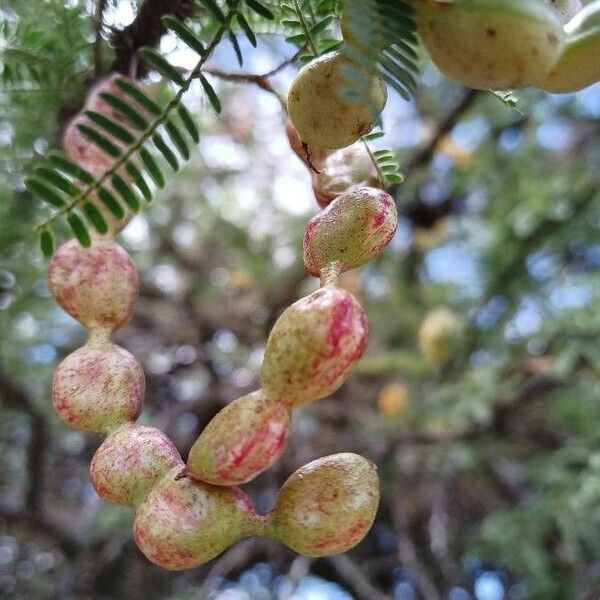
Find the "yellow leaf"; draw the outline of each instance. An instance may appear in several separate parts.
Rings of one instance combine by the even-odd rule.
[[[379,412],[385,415],[398,415],[404,413],[408,407],[409,389],[405,384],[398,382],[392,382],[384,386],[380,391],[377,402]]]

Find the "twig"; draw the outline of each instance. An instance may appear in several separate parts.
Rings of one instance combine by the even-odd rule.
[[[287,59],[270,71],[262,74],[232,73],[213,68],[205,68],[204,72],[223,80],[239,83],[247,83],[256,85],[263,90],[275,95],[282,105],[283,109],[287,112],[285,99],[273,88],[269,80],[273,76],[280,72],[288,66],[294,63],[305,49],[304,45],[291,57]]]
[[[122,30],[115,32],[112,40],[116,55],[111,70],[129,75],[131,68],[131,64],[139,49],[144,46],[154,47],[159,43],[166,30],[162,23],[162,17],[166,15],[173,15],[183,20],[191,16],[195,10],[195,4],[193,0],[145,0],[133,22]],[[138,67],[138,76],[145,75],[145,70],[141,63]]]
[[[332,565],[340,579],[348,585],[358,600],[392,600],[391,596],[377,589],[362,571],[359,565],[354,562],[348,555],[343,554],[330,557],[326,560]]]
[[[393,504],[393,517],[398,539],[398,552],[401,563],[409,570],[424,598],[428,600],[442,600],[442,597],[434,582],[430,577],[426,568],[419,559],[412,537],[408,515],[407,516],[401,497]]]
[[[195,592],[197,598],[208,598],[210,594],[215,588],[215,581],[226,576],[234,570],[246,564],[252,556],[256,554],[262,545],[259,540],[253,538],[238,543],[231,548],[214,561],[205,576],[202,584]]]
[[[103,15],[107,5],[107,0],[98,0],[95,17],[95,38],[93,48],[94,75],[96,79],[101,76],[102,70],[102,39]]]
[[[417,150],[403,166],[401,170],[406,173],[408,173],[423,165],[427,164],[433,155],[440,141],[449,133],[450,133],[460,119],[473,105],[476,100],[480,95],[480,91],[468,89],[461,100],[440,122],[430,138],[422,147]]]
[[[292,562],[287,574],[286,575],[286,581],[288,585],[282,591],[278,600],[291,600],[302,578],[309,572],[312,560],[304,556],[297,556]]]

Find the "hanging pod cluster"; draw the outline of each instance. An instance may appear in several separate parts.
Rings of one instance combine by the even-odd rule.
[[[501,90],[533,86],[555,93],[565,93],[577,91],[600,80],[600,28],[599,24],[600,2],[594,2],[584,8],[578,0],[445,0],[413,0],[418,32],[424,47],[440,71],[449,78],[470,88]]]
[[[159,429],[138,424],[145,392],[144,372],[134,356],[111,341],[112,333],[130,319],[139,289],[138,273],[128,253],[112,238],[128,221],[111,221],[106,237],[94,236],[87,249],[72,239],[57,250],[48,266],[49,286],[57,302],[89,332],[87,343],[60,362],[53,377],[53,403],[60,417],[73,428],[107,435],[92,459],[90,470],[93,486],[103,500],[135,508],[134,537],[141,551],[152,561],[170,570],[188,569],[208,561],[243,536],[267,535],[308,556],[322,556],[347,551],[364,537],[374,521],[380,496],[376,466],[361,456],[345,453],[320,458],[299,469],[286,480],[269,515],[261,516],[237,485],[250,481],[276,461],[284,449],[293,409],[331,394],[341,386],[364,351],[369,333],[366,315],[355,296],[338,285],[339,274],[372,260],[388,243],[396,230],[397,214],[393,200],[385,191],[368,186],[380,182],[359,146],[345,147],[371,128],[371,115],[361,111],[333,127],[334,140],[318,138],[313,155],[314,161],[328,165],[314,182],[315,194],[324,209],[309,222],[304,235],[304,257],[308,272],[322,281],[319,289],[291,305],[277,320],[268,339],[260,377],[261,389],[228,404],[204,429],[184,462],[173,443]],[[87,99],[89,111],[76,117],[65,133],[63,144],[70,158],[98,177],[111,167],[104,156],[80,131],[91,115],[104,114],[117,117],[103,100],[105,88],[116,94],[113,78],[107,79]],[[298,102],[315,101],[321,84],[309,67],[307,81],[296,89]],[[332,95],[337,93],[336,72],[343,59],[335,54],[316,61],[316,71],[328,69]],[[290,124],[288,128],[292,148],[310,164],[303,141]],[[374,98],[383,105],[386,89],[377,81]]]
[[[119,150],[124,150],[128,144],[124,140],[134,141],[137,132],[124,112],[131,100],[122,86],[130,85],[134,82],[123,76],[114,74],[99,81],[90,91],[83,109],[67,124],[62,141],[63,150],[68,157],[93,177],[98,178],[112,167],[115,158],[91,141],[86,134],[93,135],[95,126],[102,126],[110,119],[113,128],[117,127],[122,139],[111,137],[110,143]],[[107,233],[113,235],[121,231],[131,220],[138,207],[129,199],[130,195],[126,193],[125,197],[128,210],[116,207],[116,216],[114,205],[110,211],[106,204],[106,194],[96,190],[89,194],[89,203],[99,211],[107,226]],[[110,183],[106,183],[107,191],[117,197],[122,196],[127,187],[133,183],[141,184],[139,177],[133,177],[124,165],[114,174]],[[138,112],[145,117],[151,116],[141,105]],[[86,186],[81,183],[77,183],[82,191]]]
[[[322,343],[302,364],[307,378],[319,373],[316,383],[310,382],[281,353],[283,347],[294,347],[295,328],[282,316],[270,360],[265,361],[265,391],[248,396],[244,410],[236,410],[239,401],[226,408],[215,420],[239,436],[228,438],[232,445],[224,448],[211,442],[212,423],[200,438],[208,441],[207,454],[215,460],[217,476],[203,479],[183,476],[194,471],[186,466],[170,439],[158,429],[135,423],[142,409],[145,381],[141,366],[131,354],[111,341],[111,333],[129,320],[139,288],[137,271],[128,253],[111,238],[94,239],[90,248],[82,248],[75,240],[66,243],[55,254],[48,268],[49,286],[58,304],[89,330],[88,342],[63,360],[53,378],[53,403],[62,420],[77,429],[108,434],[91,461],[91,478],[98,495],[107,501],[135,508],[134,537],[142,552],[153,562],[170,570],[188,569],[208,561],[244,535],[269,535],[308,557],[343,552],[357,543],[368,531],[374,519],[379,499],[378,480],[374,464],[358,455],[346,453],[320,458],[298,470],[285,482],[269,515],[259,516],[247,496],[232,483],[249,479],[265,468],[261,453],[263,447],[281,448],[282,432],[288,425],[282,415],[296,404],[323,396],[340,385],[350,365],[361,355],[366,337],[366,323],[360,306],[342,290],[323,289],[304,300],[308,318],[299,317],[306,328],[314,328],[312,341]],[[277,370],[284,369],[296,382],[290,388]],[[308,350],[300,342],[297,357]],[[309,364],[318,355],[323,366]],[[189,459],[199,457],[198,444]],[[271,409],[273,404],[280,407],[281,415]],[[268,453],[271,463],[277,452]]]
[[[337,285],[338,274],[363,264],[375,257],[390,240],[396,230],[397,216],[395,204],[385,191],[372,188],[354,186],[331,203],[310,221],[304,234],[304,257],[308,271],[323,282],[320,289],[299,300],[286,309],[275,323],[267,342],[261,373],[261,389],[232,402],[216,415],[203,431],[191,449],[185,473],[196,479],[218,485],[237,485],[249,481],[276,461],[283,451],[289,428],[292,411],[297,407],[330,395],[340,387],[366,347],[368,332],[367,318],[357,299],[350,293]]]
[[[348,452],[320,458],[297,470],[284,484],[269,515],[258,515],[250,499],[236,486],[250,481],[277,461],[285,446],[294,409],[330,395],[342,385],[365,350],[368,336],[367,316],[357,299],[339,285],[339,275],[373,260],[391,240],[397,227],[397,209],[391,196],[383,190],[379,169],[368,149],[357,140],[370,131],[386,101],[386,87],[375,73],[363,71],[368,93],[358,101],[349,101],[341,92],[347,83],[348,67],[362,71],[345,53],[329,52],[305,65],[294,79],[288,95],[289,122],[286,128],[291,147],[310,169],[316,201],[323,209],[309,221],[303,237],[303,256],[308,273],[321,281],[317,290],[292,304],[279,316],[268,337],[260,377],[260,389],[230,403],[213,418],[195,442],[185,462],[163,431],[136,423],[142,410],[145,387],[144,372],[134,356],[111,341],[112,333],[130,319],[139,288],[138,273],[128,253],[112,239],[129,218],[110,220],[106,237],[94,236],[88,249],[71,240],[58,249],[48,267],[49,286],[57,302],[90,333],[86,344],[61,361],[53,378],[53,403],[60,417],[73,428],[107,435],[92,459],[90,472],[94,487],[103,500],[135,508],[134,537],[141,551],[152,561],[168,569],[187,569],[204,563],[244,536],[267,535],[310,557],[345,552],[364,537],[374,521],[380,496],[375,465],[363,457]],[[579,89],[598,80],[600,0],[582,9],[578,1],[506,0],[413,0],[418,32],[433,61],[449,77],[472,88],[501,89],[534,85],[557,93]],[[111,168],[110,161],[84,136],[87,121],[120,120],[108,98],[119,105],[119,81],[110,77],[93,90],[81,115],[66,130],[63,145],[68,156],[97,178]],[[437,313],[421,328],[420,343],[431,363],[444,361],[448,353],[448,341],[460,329],[453,315]],[[342,23],[347,43],[361,49],[356,29]],[[384,47],[389,39],[375,36],[375,44]],[[127,123],[120,133],[127,140]]]

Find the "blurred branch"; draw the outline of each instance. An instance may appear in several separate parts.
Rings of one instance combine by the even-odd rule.
[[[32,415],[31,428],[31,435],[27,455],[27,470],[28,484],[26,500],[26,507],[29,512],[36,513],[42,509],[42,497],[44,485],[44,459],[48,445],[48,434],[46,420],[38,415]]]
[[[301,580],[309,571],[312,563],[312,559],[299,555],[293,560],[286,576],[288,586],[283,591],[278,600],[293,600],[293,597]]]
[[[48,443],[48,439],[46,419],[23,388],[12,380],[12,378],[0,367],[0,396],[7,407],[27,414],[30,419],[31,434],[27,454],[27,475],[26,510],[33,514],[41,510],[43,486],[43,458],[46,454],[45,450]]]
[[[434,482],[430,515],[428,523],[429,545],[432,554],[436,559],[443,575],[448,583],[448,587],[461,583],[464,577],[460,566],[450,551],[450,542],[449,525],[450,521],[449,508],[449,493],[450,483],[448,475],[444,473],[438,482]]]
[[[12,508],[4,506],[0,506],[0,520],[4,521],[7,526],[13,523],[19,522],[33,529],[39,533],[50,538],[55,541],[66,555],[71,557],[75,555],[80,547],[77,541],[68,532],[57,526],[54,520],[44,515],[42,511],[33,512],[26,510]]]
[[[361,569],[359,565],[346,554],[335,555],[325,559],[333,566],[340,581],[348,586],[358,600],[392,600],[391,596],[384,593],[375,587]],[[433,598],[430,600],[438,600]]]
[[[95,78],[99,77],[102,71],[102,39],[103,15],[107,5],[107,0],[98,0],[96,9],[95,20],[95,38],[93,48],[93,52],[94,74]]]
[[[364,356],[355,368],[355,373],[365,376],[376,376],[383,375],[389,372],[401,372],[405,375],[417,379],[422,379],[431,376],[432,370],[419,353],[412,352],[408,350],[395,350],[385,353],[372,356]]]
[[[415,543],[412,538],[409,519],[402,500],[398,499],[392,506],[392,515],[398,539],[398,552],[400,561],[411,573],[422,596],[428,600],[442,600],[442,596],[434,582],[428,575],[428,568],[421,561],[418,556]],[[400,498],[400,493],[398,491],[393,495],[397,498]]]
[[[162,17],[168,14],[173,15],[183,20],[191,16],[195,10],[195,4],[193,0],[145,0],[141,6],[136,17],[132,23],[123,29],[113,33],[112,40],[116,55],[111,70],[130,75],[132,64],[139,48],[145,46],[154,47],[159,43],[166,30],[162,23]],[[138,77],[145,74],[145,69],[138,66]]]
[[[225,578],[233,571],[248,564],[254,556],[261,548],[262,545],[259,539],[254,538],[237,543],[214,561],[204,577],[204,581],[201,586],[195,589],[196,598],[208,598],[215,588],[215,582],[222,578]]]
[[[392,440],[392,446],[388,452],[388,454],[403,445],[415,445],[440,444],[472,440],[493,432],[503,430],[507,421],[515,409],[519,408],[525,403],[530,402],[551,391],[566,384],[566,382],[557,379],[549,375],[535,375],[526,380],[518,394],[509,401],[498,404],[490,420],[486,423],[474,425],[464,430],[433,433],[416,432],[397,435]]]
[[[0,397],[7,408],[23,412],[31,416],[41,416],[40,412],[24,389],[13,381],[0,365]]]
[[[305,50],[305,46],[302,46],[293,56],[285,60],[279,65],[270,71],[262,74],[231,73],[212,68],[205,68],[204,72],[224,80],[239,83],[246,83],[253,84],[264,90],[276,96],[279,100],[285,112],[287,112],[286,100],[273,88],[269,79],[287,67],[296,62],[298,58]]]
[[[402,171],[408,174],[416,169],[429,163],[438,145],[443,138],[450,133],[465,113],[470,109],[482,93],[477,90],[467,89],[461,100],[439,123],[428,141],[416,151],[402,167]]]

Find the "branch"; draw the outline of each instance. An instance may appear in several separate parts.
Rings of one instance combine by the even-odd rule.
[[[293,56],[287,59],[275,68],[270,71],[263,74],[231,73],[212,68],[205,68],[204,72],[224,80],[239,83],[247,83],[256,85],[265,91],[275,95],[282,105],[285,112],[287,112],[286,100],[273,88],[269,80],[273,76],[277,74],[290,65],[296,62],[298,58],[305,50],[305,46],[302,46]]]
[[[536,375],[526,380],[521,389],[514,398],[507,402],[498,405],[490,421],[484,424],[476,424],[466,429],[432,434],[418,432],[395,436],[391,441],[392,445],[388,453],[389,454],[402,445],[418,445],[443,444],[476,439],[497,430],[502,430],[513,411],[523,405],[536,399],[540,396],[556,389],[567,383],[547,375]]]
[[[129,76],[133,61],[139,49],[144,46],[154,47],[159,43],[166,30],[161,21],[162,17],[168,14],[173,15],[183,20],[191,16],[195,10],[194,0],[145,0],[133,22],[122,30],[113,33],[112,42],[116,55],[111,69]],[[138,66],[138,77],[145,75],[146,71],[143,67]]]
[[[4,370],[0,367],[0,396],[5,406],[11,409],[27,414],[30,418],[31,436],[27,452],[27,488],[25,504],[26,511],[31,514],[35,514],[42,509],[42,503],[44,460],[48,443],[48,434],[46,420],[43,414],[36,406],[25,390],[13,381]]]
[[[107,0],[98,0],[95,17],[95,38],[93,48],[94,76],[95,78],[99,77],[102,71],[102,66],[101,62],[102,54],[102,37],[101,35],[103,23],[103,15],[107,5]]]
[[[410,524],[409,519],[402,501],[398,501],[393,506],[393,519],[395,527],[397,533],[399,558],[402,564],[408,569],[414,580],[418,589],[422,592],[422,596],[428,600],[442,600],[442,596],[433,580],[429,575],[426,568],[418,557],[417,550],[410,531]],[[395,494],[395,496],[401,498],[401,495]]]
[[[236,569],[245,565],[261,548],[261,542],[254,538],[237,543],[214,561],[205,576],[204,581],[200,587],[196,589],[196,598],[208,598],[215,589],[215,582],[222,578],[224,578]]]
[[[403,166],[402,170],[406,173],[408,173],[428,163],[432,157],[439,143],[446,135],[450,133],[457,123],[462,117],[472,106],[481,93],[477,90],[468,89],[460,101],[442,120],[438,125],[428,142],[418,149]]]
[[[334,568],[340,580],[349,586],[358,600],[393,600],[390,596],[376,588],[362,571],[359,565],[354,562],[346,553],[341,555],[333,556],[326,559]]]

